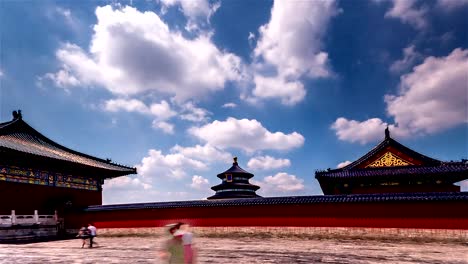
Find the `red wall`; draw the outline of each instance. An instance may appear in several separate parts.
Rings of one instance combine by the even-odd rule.
[[[91,205],[98,205],[102,204],[102,198],[101,191],[93,191],[77,189],[36,185],[34,184],[17,183],[2,181],[0,181],[0,214],[10,214],[11,210],[15,210],[16,214],[33,214],[35,210],[39,210],[39,214],[54,213],[55,209],[61,210],[64,206],[65,201],[72,201],[72,206],[83,207]]]
[[[468,204],[464,202],[429,202],[357,203],[320,203],[300,205],[266,205],[219,207],[182,208],[122,210],[79,213],[66,216],[65,221],[68,228],[77,228],[89,222],[94,222],[100,228],[135,227],[156,227],[180,221],[195,226],[319,226],[342,227],[376,227],[399,228],[421,228],[468,229]]]

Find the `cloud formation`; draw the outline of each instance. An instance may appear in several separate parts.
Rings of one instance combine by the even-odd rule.
[[[155,12],[141,12],[134,8],[128,6],[118,9],[108,6],[96,8],[97,23],[94,27],[89,53],[73,43],[64,43],[56,53],[58,59],[62,66],[58,72],[46,74],[46,78],[50,79],[60,87],[87,86],[102,86],[115,94],[124,95],[133,95],[148,92],[175,97],[178,101],[183,101],[189,98],[199,98],[211,92],[223,89],[226,82],[231,81],[236,81],[241,79],[242,64],[240,58],[233,54],[219,50],[212,42],[209,34],[201,33],[193,39],[187,39],[179,32],[171,31]]]
[[[141,164],[138,164],[137,167],[139,174],[143,177],[149,179],[164,178],[179,179],[183,178],[187,176],[187,171],[192,170],[196,171],[205,170],[208,168],[207,164],[201,161],[194,159],[186,157],[180,153],[176,153],[164,155],[161,150],[150,149],[147,156],[142,159]]]
[[[468,0],[437,0],[438,9],[439,8],[440,8],[446,11],[451,11],[464,6],[464,5],[468,5]]]
[[[281,132],[275,132],[273,133],[264,128],[261,123],[256,120],[242,119],[237,119],[230,117],[223,121],[218,121],[218,120],[200,127],[193,127],[189,129],[189,133],[212,146],[216,146],[223,149],[228,148],[234,148],[241,149],[249,153],[260,150],[287,150],[302,146],[304,142],[304,137],[300,134],[296,132],[285,134]]]
[[[384,99],[387,106],[387,113],[394,118],[395,124],[390,125],[378,118],[374,118],[361,122],[340,117],[331,126],[340,140],[353,142],[368,143],[382,137],[384,129],[388,124],[393,134],[401,137],[412,136],[419,134],[432,134],[468,122],[468,116],[465,109],[468,104],[468,92],[466,88],[468,81],[468,50],[457,48],[445,57],[427,57],[422,64],[415,66],[411,72],[400,77],[399,91],[397,95],[385,95]]]
[[[216,11],[220,6],[220,2],[213,2],[211,3],[207,0],[159,0],[163,5],[164,8],[167,8],[178,5],[183,13],[187,19],[186,30],[189,31],[199,30],[201,26],[202,27],[209,23],[210,18]]]
[[[403,23],[409,24],[410,25],[417,29],[423,29],[427,26],[427,22],[425,17],[429,9],[425,6],[417,7],[417,0],[392,0],[392,8],[386,12],[385,17],[395,18],[399,19]]]
[[[258,181],[252,180],[252,183],[260,186],[261,187],[259,191],[264,195],[270,195],[279,193],[286,194],[286,193],[291,194],[301,191],[305,189],[304,180],[299,178],[294,175],[291,175],[285,172],[281,172],[271,176],[265,177],[262,181]]]
[[[289,159],[277,159],[270,156],[257,156],[259,157],[254,157],[249,160],[247,164],[248,168],[254,170],[269,170],[282,168],[291,166],[291,163]]]
[[[231,154],[223,150],[221,150],[208,144],[205,145],[196,145],[192,147],[184,147],[177,145],[171,148],[171,153],[179,153],[187,157],[204,161],[208,162],[213,161],[229,162],[233,156]]]
[[[416,51],[415,50],[415,45],[411,45],[403,49],[403,58],[394,62],[390,67],[390,72],[395,73],[399,73],[404,71],[408,69],[412,66],[419,60],[421,59],[422,55]]]
[[[342,168],[352,163],[352,162],[347,160],[347,161],[342,162],[337,165],[337,169]]]
[[[323,49],[322,38],[326,31],[330,19],[338,13],[335,1],[302,1],[298,2],[284,1],[275,1],[272,8],[270,21],[259,28],[259,36],[254,52],[255,59],[254,88],[252,96],[259,99],[274,98],[280,99],[283,104],[293,105],[303,100],[306,94],[304,87],[300,79],[304,77],[313,78],[328,77],[332,74],[329,68],[328,55]],[[249,34],[249,40],[252,39],[253,34]],[[247,99],[251,96],[243,96]]]
[[[192,182],[189,187],[200,190],[205,189],[209,189],[209,183],[208,179],[207,179],[203,177],[198,175],[194,175],[192,178]]]

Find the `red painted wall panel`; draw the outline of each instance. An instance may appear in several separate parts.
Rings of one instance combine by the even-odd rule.
[[[422,202],[364,203],[323,203],[296,205],[268,205],[246,206],[218,207],[185,208],[147,209],[105,211],[69,214],[66,218],[67,228],[77,228],[88,222],[93,222],[100,228],[135,227],[156,227],[180,221],[195,226],[295,226],[372,227],[401,228],[468,229],[468,204],[464,202],[442,202],[420,201]]]
[[[102,196],[101,191],[93,191],[77,189],[45,186],[22,183],[16,183],[1,181],[0,184],[0,214],[10,214],[11,210],[15,210],[17,214],[33,214],[34,210],[39,210],[39,214],[54,213],[54,210],[63,210],[65,201],[71,201],[72,206],[81,207],[85,207],[91,205],[98,205],[102,204]]]

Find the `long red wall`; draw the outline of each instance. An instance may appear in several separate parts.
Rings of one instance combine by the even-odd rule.
[[[17,214],[33,214],[35,210],[39,210],[39,214],[53,214],[55,209],[60,210],[64,208],[66,201],[71,201],[71,206],[78,207],[83,207],[91,205],[102,204],[102,196],[101,191],[93,191],[69,188],[60,187],[42,186],[33,184],[17,183],[0,181],[0,214],[10,214],[11,210],[15,210]]]
[[[316,203],[296,205],[262,205],[240,206],[149,209],[142,209],[86,212],[70,214],[65,219],[67,228],[76,228],[93,221],[98,228],[142,227],[159,227],[170,223],[179,222],[187,223],[193,226],[290,226],[357,227],[409,228],[454,229],[468,229],[468,203],[460,201],[440,202],[418,201],[420,202],[338,203]]]

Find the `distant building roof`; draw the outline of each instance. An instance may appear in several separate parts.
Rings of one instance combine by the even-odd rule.
[[[387,131],[385,139],[376,146],[371,150],[360,158],[344,167],[340,170],[347,170],[357,168],[363,166],[365,162],[369,161],[373,157],[380,152],[384,151],[391,148],[397,150],[406,156],[411,157],[419,161],[423,164],[428,165],[437,165],[441,164],[441,161],[434,159],[419,153],[401,144],[395,140],[391,138]]]
[[[336,195],[330,196],[326,195],[308,196],[274,197],[260,198],[262,197],[252,198],[226,199],[218,200],[203,200],[183,201],[144,203],[123,204],[109,205],[99,205],[86,207],[85,211],[100,211],[123,210],[150,209],[179,208],[202,207],[248,206],[271,205],[291,205],[308,204],[331,203],[377,203],[410,202],[414,201],[421,202],[444,201],[468,201],[468,192],[450,192],[444,193],[438,192],[436,193],[409,193],[387,194],[366,194]]]
[[[408,177],[425,175],[426,176],[434,176],[443,175],[447,177],[453,174],[460,176],[462,181],[468,174],[468,162],[444,162],[437,166],[412,166],[390,167],[369,168],[355,169],[339,169],[327,171],[316,171],[316,178],[319,178],[323,176],[336,178],[372,177],[377,176],[401,176]]]
[[[260,187],[256,185],[250,184],[249,179],[255,176],[253,174],[246,171],[239,166],[237,161],[237,157],[234,157],[234,161],[232,167],[216,176],[222,180],[221,184],[211,187],[212,190],[216,191],[215,195],[209,197],[206,199],[224,199],[241,198],[245,198],[260,197],[255,193]]]
[[[49,139],[34,129],[23,120],[19,110],[19,114],[15,111],[13,115],[14,119],[8,122],[0,123],[0,150],[18,152],[47,158],[51,159],[64,161],[107,170],[112,171],[118,175],[135,174],[137,169],[113,163],[108,160],[97,158],[65,147]]]
[[[417,192],[425,188],[430,192],[437,191],[445,192],[454,190],[458,188],[453,183],[468,179],[468,163],[465,159],[460,162],[444,162],[428,157],[413,150],[401,144],[390,137],[390,133],[387,127],[385,131],[385,139],[367,153],[355,161],[342,168],[316,171],[315,177],[319,182],[324,194],[364,193],[393,192]]]

